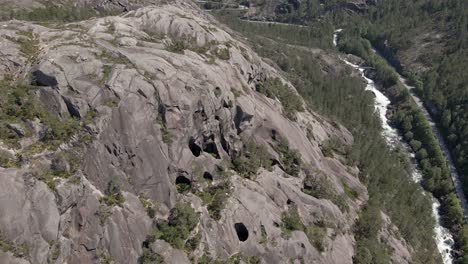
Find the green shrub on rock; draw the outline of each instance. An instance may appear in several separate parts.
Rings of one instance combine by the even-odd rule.
[[[227,180],[226,180],[216,185],[211,186],[202,192],[197,192],[197,194],[207,206],[208,211],[211,217],[216,220],[221,220],[221,213],[224,208],[229,197],[231,183]]]
[[[273,79],[269,79],[262,83],[256,85],[257,92],[261,93],[271,98],[276,98],[282,103],[284,110],[286,116],[291,119],[295,120],[295,114],[304,110],[301,98],[287,85],[282,83],[282,82],[278,77]]]
[[[262,145],[257,145],[254,141],[250,141],[243,150],[241,156],[240,156],[233,160],[233,168],[240,176],[251,179],[254,179],[259,169],[262,167],[270,171],[272,165],[271,158],[269,153],[266,147]]]
[[[172,209],[168,220],[157,224],[157,228],[153,232],[153,239],[160,239],[164,240],[170,244],[174,247],[179,249],[183,249],[190,234],[199,222],[199,216],[191,206],[190,204],[186,203],[178,203],[176,207]]]
[[[108,183],[108,187],[105,193],[105,196],[101,198],[104,203],[109,206],[122,206],[125,201],[125,199],[121,191],[120,186],[116,181],[112,180]]]
[[[326,228],[324,227],[313,224],[306,226],[302,221],[296,206],[292,206],[287,212],[283,212],[282,217],[282,229],[284,234],[289,235],[293,231],[303,231],[307,236],[310,243],[316,248],[320,251],[326,250],[325,249]]]

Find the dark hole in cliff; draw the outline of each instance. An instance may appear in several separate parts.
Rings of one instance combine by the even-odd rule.
[[[236,105],[236,110],[234,120],[235,126],[237,130],[237,134],[241,134],[239,133],[243,131],[240,129],[240,125],[242,121],[243,117],[243,112],[241,107],[237,106]]]
[[[237,132],[237,134],[239,134],[243,131],[242,124],[245,122],[250,122],[254,116],[244,112],[240,106],[236,106],[234,120],[235,125]]]
[[[272,161],[272,166],[279,165],[280,165],[280,164],[279,160],[275,159],[270,160]]]
[[[229,144],[229,142],[225,139],[224,135],[221,135],[221,145],[225,152],[229,154],[230,149]]]
[[[201,147],[196,144],[195,139],[191,138],[189,141],[189,147],[194,156],[196,157],[200,156],[202,150]]]
[[[37,70],[32,73],[33,77],[33,79],[31,83],[32,85],[43,86],[47,86],[54,87],[58,85],[58,83],[55,77],[53,76],[48,75],[39,70]]]
[[[277,131],[274,129],[272,129],[271,132],[271,136],[273,140],[276,140],[277,138]]]
[[[205,179],[211,181],[213,181],[213,176],[212,174],[208,172],[204,172],[203,177]]]
[[[221,91],[220,87],[216,87],[214,91],[215,96],[218,97],[220,96],[222,92]]]
[[[287,200],[287,205],[291,205],[293,203],[292,200],[288,199]]]
[[[214,141],[214,135],[210,135],[209,137],[205,139],[205,141],[203,145],[203,151],[204,151],[211,154],[212,155],[217,159],[219,159],[220,158],[219,151],[218,151],[216,143]]]
[[[233,101],[231,100],[223,100],[223,107],[226,108],[232,108],[233,106]]]
[[[211,154],[216,158],[218,159],[220,158],[218,150],[216,144],[213,142],[209,142],[211,143],[207,143],[204,148],[204,151]]]
[[[191,189],[192,183],[191,185],[191,180],[186,177],[182,175],[181,175],[176,178],[176,186],[177,190],[179,193],[183,193],[187,192]]]
[[[249,236],[249,232],[245,225],[242,223],[236,223],[234,226],[239,240],[242,241],[242,242],[247,240]]]

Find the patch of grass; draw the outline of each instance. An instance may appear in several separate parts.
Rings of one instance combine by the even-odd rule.
[[[197,234],[192,237],[188,239],[185,245],[185,249],[190,252],[191,252],[197,249],[201,241],[202,237],[201,233],[199,231]]]
[[[283,212],[281,219],[282,219],[282,226],[281,226],[283,233],[288,234],[289,234],[293,231],[299,230],[300,231],[304,231],[304,225],[301,219],[298,211],[296,206],[291,206],[293,207],[289,208],[288,212]]]
[[[27,58],[29,62],[34,62],[39,54],[39,42],[37,38],[36,39],[32,31],[18,31],[16,34],[20,36],[16,38],[6,37],[9,40],[16,43],[20,46],[20,52]]]
[[[12,130],[13,129],[8,128],[8,124],[5,122],[1,122],[0,125],[0,138],[5,145],[10,148],[20,148],[21,146],[19,142],[20,138],[17,133]]]
[[[55,153],[54,159],[52,160],[51,173],[53,176],[63,178],[68,178],[74,174],[78,169],[81,163],[81,156],[78,150],[72,148],[66,150]]]
[[[231,56],[230,53],[229,48],[219,48],[219,47],[214,50],[214,53],[219,59],[224,60],[229,60]]]
[[[140,196],[139,199],[143,206],[146,210],[148,215],[150,218],[154,218],[155,216],[156,211],[154,203],[149,199],[146,198],[142,196]]]
[[[164,263],[164,258],[160,255],[153,251],[150,247],[145,247],[144,245],[143,249],[143,253],[138,259],[138,264],[160,264]]]
[[[242,91],[232,88],[231,87],[231,92],[232,92],[235,98],[237,98],[241,96],[242,95]]]
[[[101,77],[100,83],[103,84],[107,81],[112,71],[112,66],[108,65],[104,65],[103,68],[102,75],[102,79]]]
[[[261,225],[261,239],[259,243],[262,244],[266,244],[268,241],[268,236],[266,232],[265,226],[263,225]]]
[[[271,170],[272,163],[270,154],[265,146],[261,145],[257,145],[254,141],[250,141],[244,148],[240,156],[236,158],[232,161],[233,169],[241,176],[250,179],[255,179],[256,176],[259,169],[262,167],[268,170]]]
[[[116,264],[116,263],[112,257],[104,253],[99,256],[100,260],[100,264]]]
[[[7,123],[12,123],[19,124],[26,128],[25,120],[29,120],[40,119],[41,123],[47,127],[46,131],[40,141],[35,147],[46,147],[54,151],[62,142],[70,139],[73,135],[83,130],[78,119],[72,118],[64,118],[60,119],[52,114],[41,104],[36,96],[35,91],[38,87],[21,83],[17,84],[13,80],[5,79],[0,82],[0,90],[2,93],[0,100],[0,138],[11,147],[19,148],[18,141],[20,137],[14,137],[3,129]]]
[[[25,243],[18,245],[12,242],[7,240],[4,235],[0,232],[0,249],[5,252],[9,252],[13,253],[14,256],[18,258],[24,258],[29,256],[29,246]]]
[[[307,226],[305,226],[302,221],[298,212],[297,207],[293,206],[287,212],[283,212],[282,217],[282,230],[284,234],[289,235],[293,231],[303,231],[307,236],[311,244],[320,251],[325,251],[325,246],[326,228],[314,224]]]
[[[210,186],[205,190],[201,192],[197,192],[196,195],[202,199],[204,205],[207,205],[208,212],[213,219],[217,220],[221,220],[221,213],[224,208],[229,197],[230,189],[231,185],[228,180],[224,180],[216,185]]]
[[[276,141],[278,143],[275,149],[279,154],[280,152],[280,158],[282,165],[283,168],[286,173],[292,176],[297,177],[301,169],[301,165],[302,161],[301,154],[296,150],[291,149],[287,143],[286,139],[280,139]]]
[[[265,95],[270,98],[277,98],[281,103],[286,116],[287,117],[293,120],[296,120],[295,113],[304,111],[303,104],[301,98],[287,85],[282,83],[282,82],[278,77],[273,79],[269,79],[262,83],[256,84],[256,91]]]
[[[105,61],[111,64],[118,64],[129,65],[133,65],[133,63],[125,56],[117,52],[114,52],[102,51],[100,54],[96,55],[96,59],[99,60]]]
[[[154,239],[160,239],[164,240],[170,244],[174,247],[178,249],[183,249],[190,234],[199,222],[199,216],[191,206],[190,204],[186,203],[178,203],[171,211],[170,217],[167,221],[161,222],[157,224],[157,228],[153,230],[152,237],[149,241],[154,241]]]
[[[332,183],[323,172],[314,172],[306,171],[306,176],[303,181],[303,187],[302,191],[305,193],[318,199],[324,199],[333,200],[336,195]]]
[[[344,213],[349,211],[349,206],[347,202],[347,196],[344,194],[343,194],[335,196],[332,200],[332,202]]]
[[[60,181],[60,176],[58,176],[54,175],[51,171],[47,171],[42,173],[38,176],[38,179],[44,182],[51,190],[55,191],[57,183]]]
[[[181,183],[176,183],[176,188],[178,193],[185,194],[189,192],[192,188],[192,186],[191,182],[179,182]]]
[[[116,181],[112,180],[108,183],[108,186],[105,193],[105,196],[101,198],[101,201],[105,203],[107,205],[111,207],[116,206],[120,206],[121,208],[124,202],[125,202],[125,198],[124,198],[120,188],[120,186]]]
[[[343,143],[340,139],[335,136],[333,136],[322,143],[320,147],[323,155],[326,157],[332,157],[334,152],[335,153],[345,156],[350,152],[349,147]]]
[[[189,45],[183,40],[174,40],[169,44],[167,44],[165,48],[166,48],[167,51],[180,54],[184,54],[184,50],[189,48]]]
[[[356,200],[359,196],[359,193],[354,189],[348,186],[346,182],[342,182],[342,183],[346,196],[354,200],[355,198]]]
[[[154,42],[158,43],[165,38],[165,34],[163,33],[158,32],[154,31],[147,30],[143,30],[143,32],[145,32],[148,36],[143,40],[150,42]]]
[[[332,183],[323,172],[313,172],[306,170],[306,176],[303,181],[303,187],[302,191],[307,194],[312,196],[318,199],[326,199],[331,201],[343,212],[348,212],[349,208],[347,201],[348,194],[344,194],[338,195],[335,191]],[[358,195],[356,191],[350,191],[350,196]]]
[[[192,174],[194,179],[198,179],[200,182],[203,178],[204,169],[203,165],[198,162],[194,161],[191,166],[192,168]]]
[[[163,142],[167,144],[171,144],[173,140],[172,139],[173,136],[172,135],[168,127],[167,128],[167,123],[165,119],[162,114],[159,114],[157,120],[158,124],[160,125],[160,129],[162,134],[162,138]]]
[[[322,252],[324,251],[326,246],[325,239],[327,234],[326,232],[326,228],[319,226],[315,225],[311,225],[307,227],[306,228],[305,232],[309,240],[313,246],[317,249]]]
[[[21,158],[18,154],[15,158],[11,158],[6,155],[3,154],[1,150],[0,151],[0,167],[6,168],[10,168],[14,167],[18,168],[21,166],[20,159]]]
[[[112,100],[113,101],[108,101],[104,103],[103,104],[103,105],[108,107],[113,108],[118,106],[119,102]]]
[[[49,240],[50,255],[50,259],[53,263],[54,262],[59,258],[61,252],[60,247],[60,243],[57,243],[57,241],[51,240],[50,242]]]
[[[99,222],[102,227],[106,222],[108,218],[112,215],[112,208],[109,206],[105,204],[101,204],[98,209],[97,213],[96,213],[99,218]]]
[[[228,178],[234,175],[231,169],[233,166],[232,161],[228,159],[224,159],[216,165],[216,173],[224,178]]]

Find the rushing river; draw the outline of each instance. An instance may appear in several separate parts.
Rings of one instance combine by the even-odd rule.
[[[388,107],[390,104],[390,100],[381,92],[377,88],[373,80],[366,77],[364,73],[364,68],[350,62],[343,58],[341,59],[348,65],[358,70],[363,79],[367,82],[366,90],[371,91],[375,96],[375,109],[381,120],[383,129],[382,134],[389,146],[393,148],[398,145],[408,146],[400,137],[397,130],[390,126],[386,115]],[[453,238],[449,230],[441,226],[441,222],[439,212],[440,202],[429,193],[424,192],[424,195],[430,195],[432,200],[432,212],[436,221],[434,232],[437,247],[442,257],[444,264],[452,264],[453,260],[450,252],[454,243]],[[414,155],[410,152],[408,147],[406,147],[413,162],[412,177],[414,181],[419,183],[421,181],[422,175],[415,162]],[[333,43],[336,47],[338,39],[338,33],[342,31],[341,29],[337,29],[333,37]]]

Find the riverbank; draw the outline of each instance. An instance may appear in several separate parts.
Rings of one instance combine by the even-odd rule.
[[[408,156],[410,155],[410,149],[399,135],[397,130],[391,126],[389,121],[387,118],[387,111],[391,102],[377,87],[374,81],[366,76],[364,72],[364,68],[350,62],[342,57],[342,59],[345,63],[360,72],[361,76],[367,83],[366,89],[372,92],[375,96],[375,109],[382,122],[382,135],[385,139],[391,148],[395,148],[400,145],[404,145]],[[432,209],[433,217],[437,220],[434,229],[435,238],[438,250],[441,255],[444,264],[449,264],[453,263],[451,253],[454,242],[453,237],[448,229],[442,226],[441,219],[439,212],[440,204],[438,200],[432,197]],[[417,167],[414,160],[411,174],[415,182],[420,182],[421,178],[421,173]],[[337,33],[342,30],[335,32],[334,39],[334,44],[337,43]]]
[[[372,47],[363,40],[350,40],[348,35],[340,48],[359,56],[365,58],[365,64],[376,69],[373,75],[379,84],[380,89],[391,101],[391,109],[389,113],[390,122],[401,131],[402,139],[409,145],[415,156],[422,173],[422,186],[440,201],[439,222],[450,231],[455,241],[452,252],[455,259],[461,260],[464,255],[463,251],[466,246],[466,227],[464,218],[466,205],[460,186],[457,182],[458,178],[448,151],[443,151],[445,144],[441,139],[440,134],[427,111],[415,95],[410,93],[411,88],[406,83],[403,77],[396,72]],[[356,43],[362,45],[356,47]],[[438,209],[437,205],[432,207]]]

